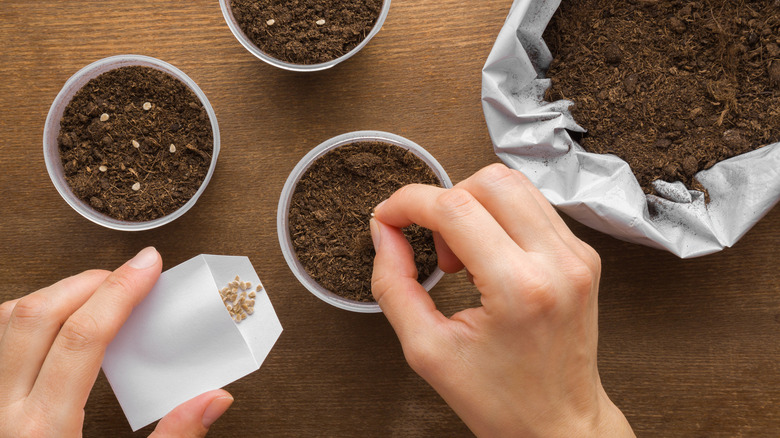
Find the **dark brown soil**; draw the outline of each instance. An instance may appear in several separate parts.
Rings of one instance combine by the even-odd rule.
[[[780,140],[780,0],[760,0],[564,0],[544,35],[555,59],[546,75],[554,81],[547,95],[550,100],[569,99],[575,102],[573,113],[575,120],[589,132],[579,141],[586,150],[598,153],[613,153],[629,163],[645,192],[650,193],[653,180],[682,181],[690,188],[700,188],[693,175],[722,160]]]
[[[231,0],[233,15],[246,36],[262,51],[277,59],[296,64],[318,64],[338,58],[356,47],[370,32],[377,20],[383,4],[383,0]]]
[[[73,98],[66,108],[61,123],[58,141],[66,179],[76,196],[88,203],[96,210],[117,219],[136,222],[152,220],[170,214],[182,206],[197,192],[207,173],[213,149],[213,140],[210,122],[205,109],[196,95],[179,80],[161,71],[146,67],[132,66],[111,70],[89,81]],[[146,101],[152,105],[149,110],[142,109]],[[101,121],[103,114],[108,115],[108,120]]]
[[[374,207],[401,187],[411,183],[441,185],[434,173],[424,162],[407,150],[390,144],[375,142],[357,142],[337,148],[316,160],[301,178],[296,187],[289,213],[290,234],[297,257],[311,277],[326,289],[345,298],[358,301],[372,301],[371,282],[375,252],[369,229],[370,215]],[[405,229],[404,233],[414,249],[419,281],[424,281],[438,265],[432,232],[415,224]]]

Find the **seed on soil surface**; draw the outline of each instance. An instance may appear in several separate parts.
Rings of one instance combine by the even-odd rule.
[[[321,20],[316,21],[316,24],[321,26],[325,24],[327,22],[323,19],[319,19]]]
[[[174,144],[170,144],[169,149],[169,150],[171,153],[175,153],[176,152],[176,148]]]
[[[143,110],[147,111],[151,109],[152,105],[150,102],[145,102],[142,107],[143,109]]]
[[[100,165],[102,166],[98,166],[100,167],[98,168],[100,172],[105,172],[107,171],[107,167],[104,165]]]
[[[139,141],[138,143],[136,140],[132,140],[131,143],[133,147],[138,148],[140,147]]]
[[[139,191],[141,186],[139,182],[137,182],[132,186],[132,190],[137,191]]]
[[[100,117],[100,121],[103,122],[109,120],[109,115],[107,113],[103,113]]]
[[[275,24],[275,20],[274,19],[270,19],[266,21],[266,24],[269,26],[271,26]]]

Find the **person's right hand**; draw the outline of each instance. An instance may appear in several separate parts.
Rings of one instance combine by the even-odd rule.
[[[376,208],[370,225],[376,253],[372,285],[373,294],[400,339],[408,364],[442,396],[473,432],[480,436],[558,436],[562,437],[611,436],[634,436],[622,412],[610,401],[601,384],[597,368],[597,300],[601,261],[595,250],[575,237],[541,193],[520,172],[493,164],[449,190],[423,185],[405,186]],[[440,267],[447,272],[457,272],[465,266],[481,295],[482,306],[462,311],[448,319],[437,310],[431,298],[418,282],[412,250],[399,229],[414,223],[434,230]]]

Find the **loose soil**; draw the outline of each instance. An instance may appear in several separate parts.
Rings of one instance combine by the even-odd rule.
[[[378,142],[356,142],[335,149],[316,160],[300,179],[293,195],[289,215],[290,234],[297,257],[311,277],[325,288],[336,294],[351,300],[367,302],[374,301],[371,292],[371,280],[375,253],[369,227],[370,216],[374,207],[404,185],[415,183],[441,185],[433,172],[421,159],[412,153],[395,145]],[[438,265],[432,232],[415,224],[403,230],[414,251],[419,281],[424,281]]]
[[[780,0],[632,0],[617,2],[610,0],[564,0],[543,36],[555,58],[547,74],[553,81],[546,97],[551,100],[568,99],[574,101],[573,114],[578,123],[589,131],[579,141],[587,151],[614,154],[628,162],[646,193],[651,193],[653,180],[681,181],[691,188],[702,188],[693,177],[698,171],[709,168],[717,162],[780,140]]]
[[[245,35],[263,52],[277,59],[296,64],[314,64],[326,62],[342,56],[357,46],[370,32],[379,17],[383,0],[231,0],[233,15]]]
[[[75,195],[96,210],[119,220],[138,222],[156,219],[174,212],[194,196],[207,174],[213,150],[213,140],[210,122],[206,111],[198,98],[185,84],[168,74],[149,67],[129,66],[111,70],[91,80],[77,92],[66,108],[61,122],[58,142],[66,179]],[[151,104],[150,110],[143,109],[146,102]]]

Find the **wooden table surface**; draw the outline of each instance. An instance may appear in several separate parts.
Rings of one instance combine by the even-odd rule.
[[[226,26],[216,0],[168,1],[0,1],[0,253],[0,301],[18,297],[68,275],[94,267],[112,269],[149,244],[160,249],[166,269],[201,253],[248,255],[261,275],[285,330],[261,370],[227,387],[237,402],[213,428],[211,436],[424,436],[449,437],[470,436],[470,432],[434,391],[408,368],[394,333],[382,314],[357,315],[334,308],[315,298],[298,283],[286,265],[277,240],[275,221],[278,198],[288,173],[308,150],[334,135],[361,129],[387,130],[417,141],[438,158],[455,182],[496,160],[480,107],[481,68],[510,7],[511,0],[395,0],[383,30],[360,54],[331,70],[313,74],[288,73],[262,63],[241,47]],[[773,210],[733,248],[711,256],[685,261],[663,252],[621,242],[568,220],[576,234],[599,250],[603,260],[600,312],[600,369],[605,388],[641,436],[778,436],[780,432],[780,210]],[[219,120],[222,148],[215,176],[196,206],[175,223],[153,231],[131,233],[106,230],[83,219],[60,198],[46,174],[42,153],[42,131],[48,108],[65,81],[82,66],[109,55],[141,53],[175,64],[199,84],[212,103]],[[151,428],[133,435],[106,381],[101,374],[86,407],[85,437],[146,436]],[[476,292],[462,274],[447,276],[431,293],[447,314],[479,302]],[[242,214],[225,214],[240,205]]]

